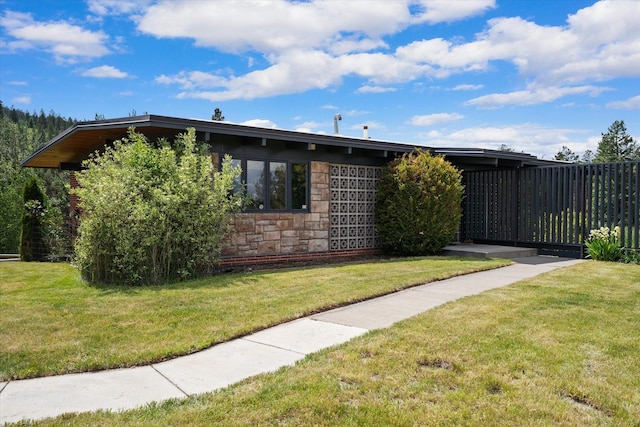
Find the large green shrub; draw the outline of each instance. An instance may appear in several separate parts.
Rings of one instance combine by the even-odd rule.
[[[25,184],[23,195],[23,203],[22,226],[20,246],[20,257],[22,261],[46,261],[48,252],[46,241],[46,218],[47,198],[41,188],[36,178],[32,177]]]
[[[218,263],[224,237],[229,230],[231,215],[241,208],[241,196],[233,194],[234,180],[240,175],[240,168],[232,166],[230,157],[224,158],[221,172],[214,172],[211,159],[197,150],[194,128],[178,136],[174,144],[150,144],[144,136],[130,129],[128,138],[116,142],[102,154],[96,154],[84,163],[86,169],[76,175],[80,188],[74,190],[80,199],[81,223],[75,244],[77,264],[84,279],[92,282],[134,284],[157,284],[176,279],[193,277],[207,273]]]
[[[440,157],[433,157],[425,150],[417,150],[391,162],[382,173],[378,188],[376,204],[376,226],[384,252],[406,255],[434,254],[451,242],[459,226],[462,213],[462,204],[463,190],[461,173],[451,164]]]

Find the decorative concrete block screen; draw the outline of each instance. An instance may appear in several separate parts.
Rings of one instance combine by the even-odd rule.
[[[330,164],[330,250],[334,251],[341,250],[368,249],[380,247],[379,239],[375,231],[374,215],[376,191],[382,168],[378,167],[356,166],[352,165]]]

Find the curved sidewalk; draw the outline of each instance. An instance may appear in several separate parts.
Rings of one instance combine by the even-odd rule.
[[[0,424],[28,419],[38,419],[60,415],[64,413],[91,411],[102,409],[116,411],[135,408],[151,402],[187,396],[219,389],[249,377],[293,364],[307,355],[327,347],[343,343],[374,329],[385,328],[398,321],[403,320],[450,301],[507,285],[552,270],[577,263],[581,260],[537,256],[515,259],[515,264],[498,269],[470,274],[419,286],[374,299],[314,315],[270,328],[245,337],[224,343],[194,354],[147,366],[6,382],[0,382]]]

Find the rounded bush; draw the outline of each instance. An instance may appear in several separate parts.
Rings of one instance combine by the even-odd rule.
[[[382,173],[377,192],[376,211],[376,227],[383,249],[387,253],[406,255],[423,255],[434,254],[450,243],[459,227],[462,214],[462,205],[463,189],[461,172],[442,157],[434,157],[426,150],[417,150],[391,162]]]

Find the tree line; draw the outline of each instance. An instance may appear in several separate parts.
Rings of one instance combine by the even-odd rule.
[[[605,133],[601,133],[602,136],[595,153],[590,150],[586,150],[582,157],[565,146],[556,154],[555,159],[575,163],[604,163],[613,162],[640,161],[640,146],[636,140],[628,134],[624,121],[615,120]]]
[[[22,217],[24,212],[23,194],[26,182],[35,179],[46,195],[46,221],[49,225],[47,239],[52,240],[52,250],[56,252],[56,245],[66,245],[62,242],[65,232],[64,227],[69,211],[69,177],[67,172],[50,169],[23,168],[20,162],[43,144],[77,121],[71,118],[65,118],[52,111],[29,112],[6,106],[0,100],[0,253],[17,253],[19,247]]]

